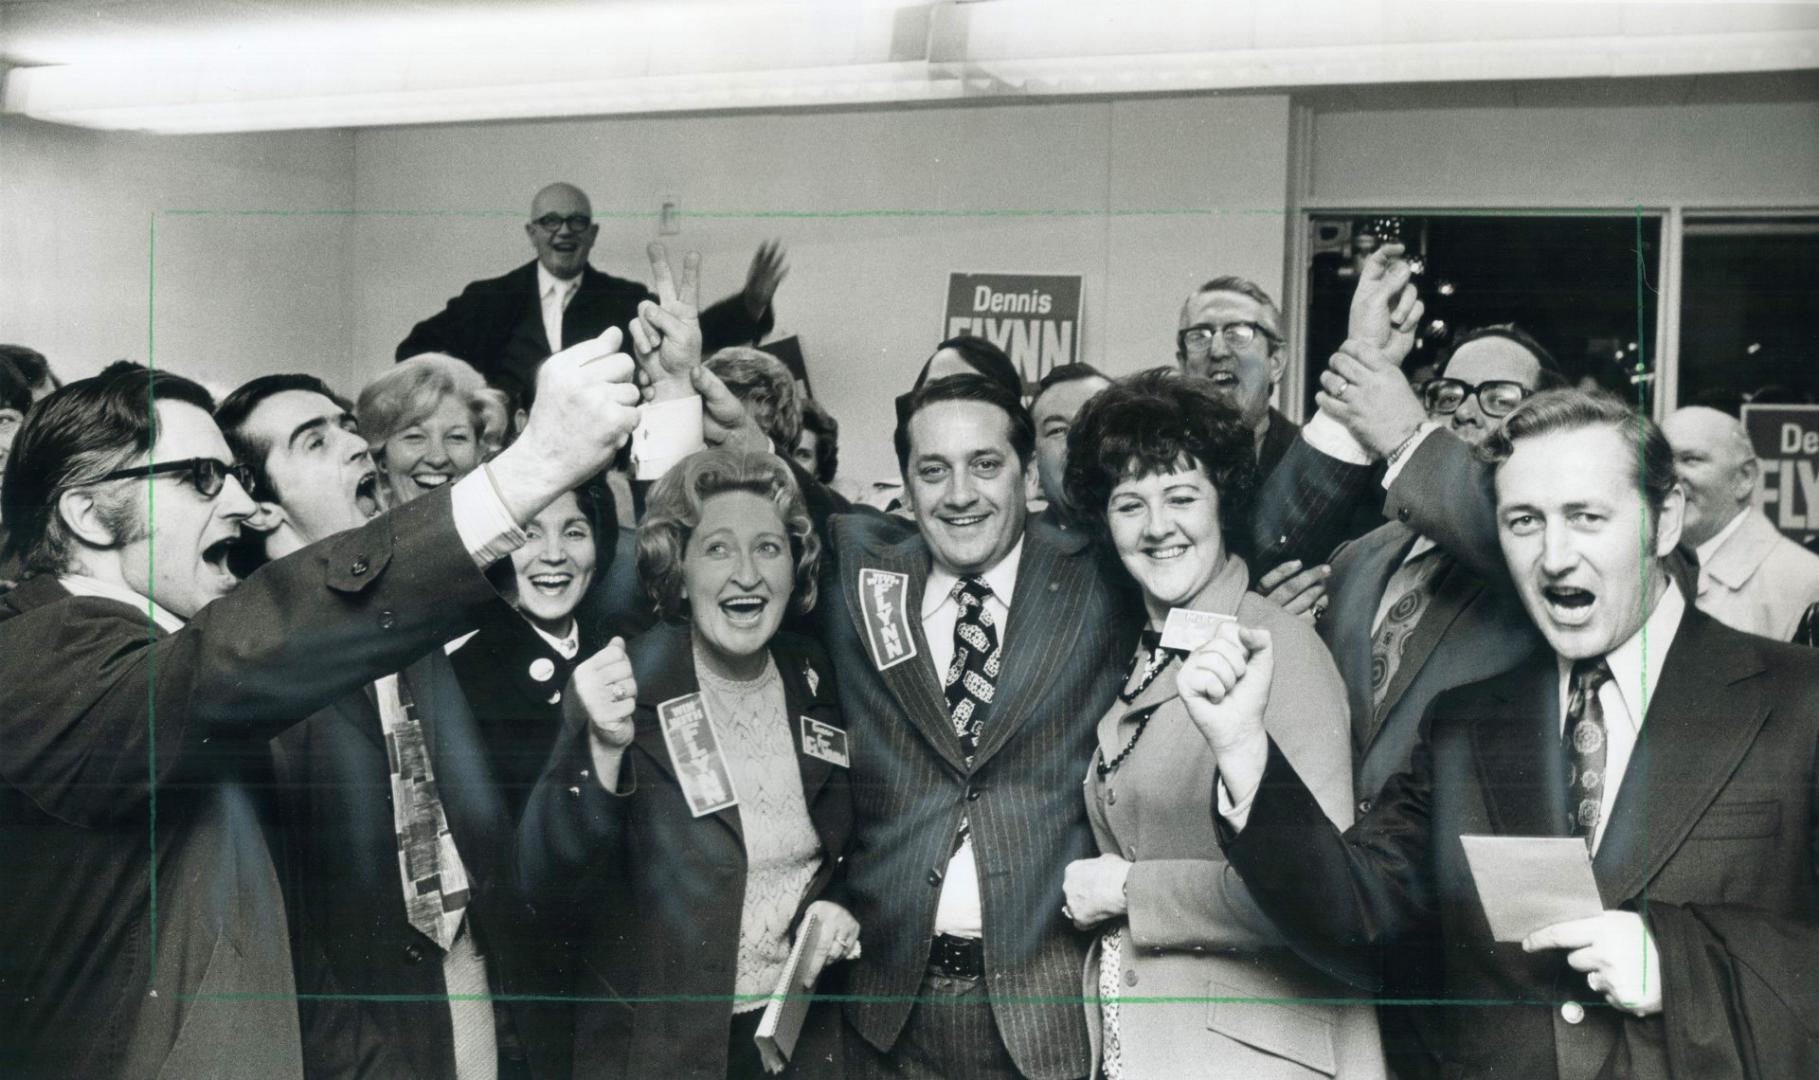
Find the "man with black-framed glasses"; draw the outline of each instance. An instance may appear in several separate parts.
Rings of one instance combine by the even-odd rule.
[[[642,301],[658,299],[644,284],[601,272],[591,266],[588,259],[601,230],[586,193],[573,184],[557,182],[538,190],[523,228],[537,258],[503,276],[471,282],[438,313],[418,323],[394,351],[398,362],[426,352],[450,354],[473,365],[495,387],[511,395],[515,405],[528,406],[534,393],[536,368],[546,357],[574,343],[596,337],[610,326],[625,331]],[[749,268],[743,290],[704,309],[700,316],[705,351],[758,342],[773,324],[772,298],[787,272],[782,246],[773,242],[761,245]]]
[[[1295,439],[1299,426],[1270,405],[1270,398],[1283,374],[1286,360],[1279,307],[1269,294],[1253,282],[1233,275],[1210,279],[1186,299],[1182,307],[1177,335],[1177,359],[1185,373],[1210,379],[1237,408],[1254,434],[1260,480],[1272,470]]]
[[[549,502],[606,466],[638,422],[631,364],[612,332],[553,357],[539,372],[544,391],[520,438],[481,469],[446,488],[272,562],[241,582],[228,562],[244,523],[258,511],[200,384],[125,362],[59,389],[34,406],[17,434],[0,493],[10,552],[21,554],[29,576],[0,600],[0,844],[8,856],[7,903],[0,905],[0,1076],[253,1076],[299,1080],[305,1076],[287,918],[264,828],[269,739],[309,714],[475,627],[482,606],[498,600],[483,570],[525,542],[525,528]],[[444,881],[419,888],[447,914],[467,893]],[[436,954],[428,942],[413,955],[393,941],[395,963],[415,963]],[[492,1058],[482,1057],[483,1071],[433,1075],[496,1076]]]

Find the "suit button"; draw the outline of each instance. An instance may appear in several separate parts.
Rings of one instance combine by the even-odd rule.
[[[395,613],[388,609],[381,612],[379,616],[379,624],[382,629],[389,630],[395,628],[397,620]]]
[[[1398,510],[1397,516],[1399,521],[1406,524],[1411,518],[1411,510],[1407,507],[1403,507]]]
[[[1106,803],[1109,805],[1115,805],[1116,799],[1115,790],[1111,789],[1107,789],[1106,794]]]
[[[980,795],[980,791],[974,787],[969,787],[966,791],[966,799],[969,801],[977,801]]]
[[[1373,806],[1372,800],[1366,798],[1358,801],[1357,808],[1359,815],[1366,815],[1372,810]]]
[[[1582,1022],[1585,1016],[1585,1009],[1581,1004],[1575,1001],[1570,1001],[1563,1004],[1560,1010],[1562,1018],[1567,1024],[1576,1025]]]
[[[1192,952],[1199,954],[1204,953],[1206,950],[1204,945],[1194,945]]]
[[[930,869],[926,877],[927,883],[932,887],[938,887],[942,881],[942,876],[939,870]]]
[[[1127,987],[1135,987],[1138,983],[1139,979],[1138,974],[1134,969],[1127,969],[1125,973],[1125,983]]]
[[[413,964],[419,963],[423,959],[424,953],[421,947],[415,943],[411,943],[404,946],[402,951],[405,959],[408,963]]]
[[[368,572],[369,568],[369,561],[363,556],[356,558],[349,568],[350,574],[354,576],[361,576]]]

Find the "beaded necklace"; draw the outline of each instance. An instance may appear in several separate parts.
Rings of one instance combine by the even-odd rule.
[[[1145,633],[1145,643],[1149,645],[1149,653],[1137,685],[1127,692],[1121,691],[1118,696],[1121,703],[1129,705],[1151,686],[1156,679],[1180,654],[1178,650],[1161,648],[1158,636]],[[1098,778],[1103,781],[1127,759],[1143,736],[1149,722],[1162,703],[1158,702],[1135,713],[1136,728],[1122,750],[1109,761],[1101,760],[1095,767]],[[1133,657],[1132,677],[1136,677],[1136,661]]]

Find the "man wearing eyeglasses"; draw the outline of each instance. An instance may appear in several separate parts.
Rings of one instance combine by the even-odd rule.
[[[286,914],[255,793],[268,774],[267,741],[301,718],[474,627],[480,606],[497,599],[482,570],[526,541],[523,529],[545,505],[606,465],[637,423],[630,364],[614,332],[553,357],[538,374],[544,391],[520,439],[481,469],[446,489],[277,560],[240,583],[228,555],[256,506],[200,384],[126,363],[61,388],[35,406],[18,433],[0,494],[11,549],[22,553],[30,577],[0,600],[0,846],[7,855],[6,904],[0,904],[0,1076],[302,1078],[304,1072]],[[425,884],[445,905],[463,898],[454,888]]]
[[[624,333],[642,301],[658,299],[644,284],[603,273],[589,265],[589,255],[600,233],[587,195],[574,185],[558,182],[538,191],[524,229],[537,258],[503,276],[472,282],[440,312],[418,323],[398,346],[394,357],[400,361],[425,352],[442,352],[468,362],[518,405],[527,406],[534,391],[536,366],[553,353],[616,326]],[[772,298],[787,273],[782,247],[774,242],[761,245],[750,266],[743,291],[706,308],[700,315],[704,350],[709,354],[722,347],[755,343],[773,326]]]
[[[1234,275],[1210,279],[1183,303],[1177,337],[1177,358],[1185,373],[1210,379],[1239,410],[1246,424],[1253,430],[1258,459],[1259,480],[1272,471],[1294,440],[1299,426],[1270,405],[1270,396],[1281,379],[1285,364],[1279,307],[1266,291],[1251,281]]]

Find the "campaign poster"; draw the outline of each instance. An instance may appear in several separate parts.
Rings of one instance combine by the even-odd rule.
[[[1745,405],[1740,415],[1760,463],[1754,503],[1788,537],[1803,544],[1819,532],[1819,405]]]
[[[1005,351],[1021,373],[1027,393],[1052,368],[1077,361],[1081,320],[1082,277],[1078,275],[1050,275],[954,272],[950,276],[944,319],[943,339],[966,334],[988,339]]]

